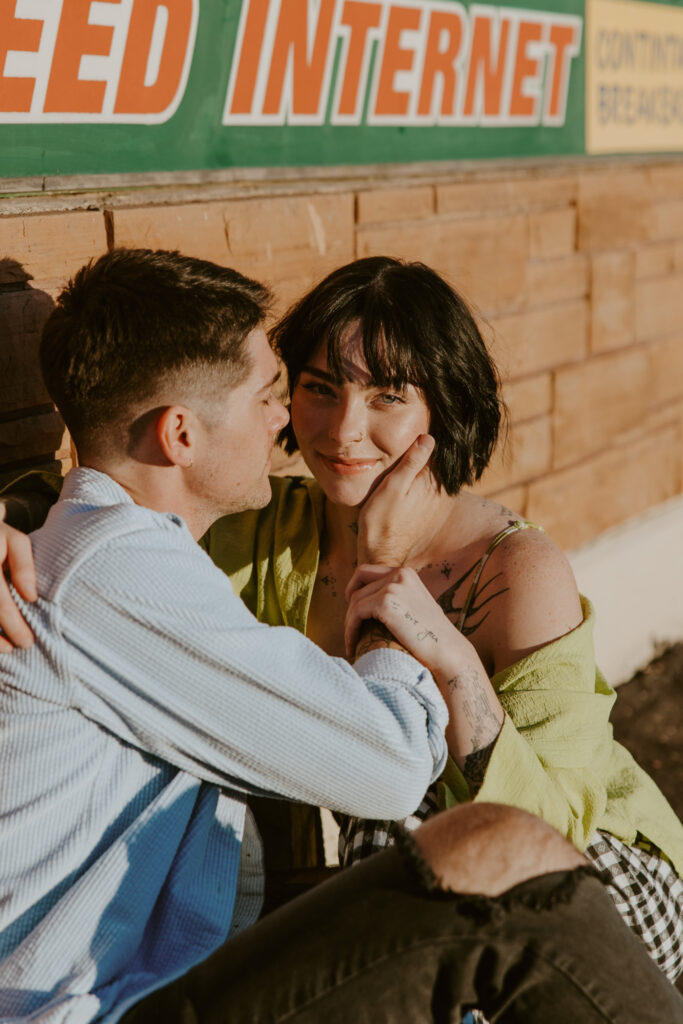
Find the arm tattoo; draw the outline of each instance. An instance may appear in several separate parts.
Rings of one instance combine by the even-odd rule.
[[[458,693],[460,708],[471,729],[472,742],[474,749],[464,757],[463,772],[474,797],[483,783],[489,761],[502,726],[490,706],[485,695],[479,687],[476,673],[469,673],[461,678],[454,677],[447,682],[451,692]]]
[[[473,751],[465,757],[463,768],[463,774],[470,787],[472,796],[476,795],[483,784],[488,764],[497,740],[497,735],[486,747]]]

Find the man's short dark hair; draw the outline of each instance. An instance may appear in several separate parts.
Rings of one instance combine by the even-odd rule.
[[[334,271],[290,309],[270,335],[286,366],[291,390],[317,347],[327,341],[328,367],[338,384],[346,377],[343,368],[343,341],[348,329],[360,322],[365,359],[374,381],[384,387],[403,388],[410,383],[422,391],[430,411],[430,431],[437,441],[431,464],[436,478],[450,495],[478,479],[490,461],[505,409],[500,394],[500,379],[473,317],[465,302],[444,279],[424,264],[385,257],[362,258]],[[293,453],[298,446],[290,423],[282,433],[288,453]]]
[[[164,381],[186,371],[227,372],[232,386],[241,382],[250,370],[244,343],[249,333],[263,321],[270,301],[269,289],[231,269],[169,251],[119,248],[84,266],[62,291],[44,327],[40,350],[40,363],[47,390],[58,407],[77,446],[98,444],[110,425],[120,421],[126,410],[154,396]]]

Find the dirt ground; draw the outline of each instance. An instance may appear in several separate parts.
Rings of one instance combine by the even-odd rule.
[[[625,745],[644,769],[653,777],[667,797],[679,817],[683,819],[683,642],[666,649],[643,670],[639,672],[629,681],[618,688],[618,696],[611,718],[616,739]],[[679,979],[677,987],[683,994],[683,976]]]
[[[616,739],[625,745],[644,769],[654,778],[674,808],[679,817],[683,819],[683,642],[668,648],[628,682],[620,686],[617,691],[618,696],[611,718]]]

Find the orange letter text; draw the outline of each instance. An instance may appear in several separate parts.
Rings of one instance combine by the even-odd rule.
[[[337,113],[346,116],[352,116],[357,113],[359,87],[368,38],[369,30],[379,27],[382,9],[380,4],[363,2],[358,0],[345,0],[341,23],[350,28],[350,33],[339,105]]]
[[[530,42],[540,42],[542,35],[542,26],[539,22],[520,21],[518,29],[517,49],[510,104],[510,113],[512,117],[531,117],[537,110],[537,98],[532,95],[526,95],[524,91],[524,82],[528,79],[537,78],[539,73],[539,60],[528,57],[527,47]]]
[[[191,32],[193,8],[192,0],[169,0],[149,2],[136,0],[131,16],[114,111],[123,114],[160,114],[170,106],[177,92],[182,76]],[[167,21],[158,71],[155,81],[145,84],[146,75],[156,20],[162,7],[166,9]]]
[[[6,2],[0,9],[0,110],[4,112],[30,112],[36,78],[12,77],[4,77],[5,64],[8,51],[13,50],[28,52],[38,52],[43,25],[43,21],[31,19],[16,19],[10,9],[13,5]]]
[[[509,31],[509,20],[503,20],[501,25],[497,57],[495,64],[492,52],[492,33],[493,19],[487,15],[476,15],[473,22],[468,78],[464,108],[464,115],[471,116],[474,112],[475,96],[480,79],[483,86],[483,113],[487,116],[495,117],[500,115],[507,46]]]
[[[64,0],[54,51],[44,108],[45,112],[64,113],[101,113],[107,82],[82,80],[78,77],[81,57],[85,55],[109,55],[113,32],[112,26],[90,25],[88,19],[92,0]],[[121,0],[109,0],[117,4]]]
[[[566,88],[569,76],[569,63],[576,49],[575,29],[571,26],[556,24],[551,26],[550,33],[550,42],[554,49],[552,85],[547,113],[551,118],[564,115],[564,105],[566,101]]]
[[[461,47],[463,32],[461,14],[441,11],[433,11],[430,18],[418,107],[418,115],[430,115],[433,93],[437,76],[442,76],[443,82],[440,110],[441,115],[452,115],[455,109],[456,79],[455,63]],[[444,49],[438,48],[442,39],[446,39]]]
[[[315,36],[310,62],[308,58],[308,28],[309,0],[282,0],[280,10],[263,110],[264,114],[277,114],[280,110],[287,68],[290,57],[292,64],[292,79],[291,108],[294,115],[314,115],[318,113],[321,103],[323,82],[327,62],[335,0],[320,0]]]
[[[403,48],[400,44],[401,33],[405,30],[418,30],[422,13],[419,9],[410,7],[392,6],[389,14],[374,113],[379,116],[401,116],[408,112],[410,93],[394,90],[394,79],[397,72],[412,69],[414,54],[413,50]]]
[[[230,109],[231,114],[251,114],[255,88],[261,57],[266,23],[271,0],[250,0],[239,55],[239,63],[236,75]]]

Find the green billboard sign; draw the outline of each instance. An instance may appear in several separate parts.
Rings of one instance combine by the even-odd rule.
[[[4,0],[0,8],[0,177],[377,163],[578,154],[585,153],[586,0],[498,0],[497,4],[463,3],[458,0],[211,0]]]

